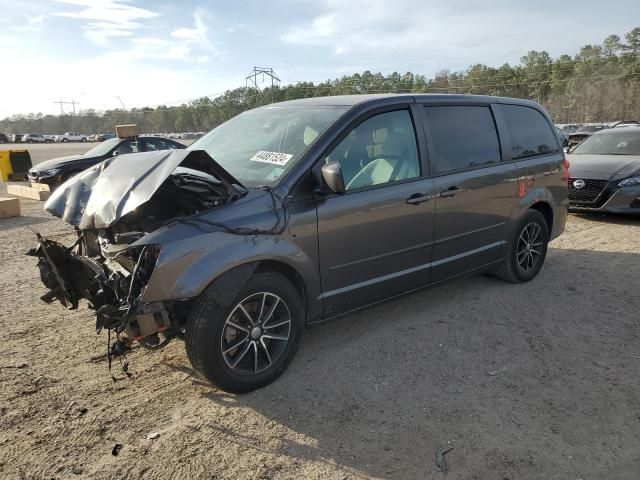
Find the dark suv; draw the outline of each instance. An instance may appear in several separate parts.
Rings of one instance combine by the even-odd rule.
[[[456,95],[382,95],[315,98],[280,103],[246,112],[221,125],[186,150],[115,156],[73,178],[54,192],[44,208],[75,226],[79,236],[73,250],[41,237],[36,252],[43,281],[50,290],[45,300],[57,299],[71,309],[84,297],[96,311],[98,329],[113,329],[119,339],[110,353],[122,353],[135,340],[146,346],[160,346],[175,337],[185,338],[190,363],[216,386],[232,392],[245,392],[267,384],[283,372],[296,351],[305,325],[334,317],[470,272],[490,272],[510,282],[526,282],[535,277],[544,263],[548,242],[563,232],[567,215],[567,162],[548,115],[537,103],[515,99]]]

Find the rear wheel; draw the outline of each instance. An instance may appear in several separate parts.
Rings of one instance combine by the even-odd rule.
[[[495,271],[496,275],[504,280],[515,283],[520,283],[532,280],[538,273],[542,267],[546,256],[549,237],[548,226],[545,218],[538,210],[529,210],[522,218],[515,232],[514,237],[507,246],[507,252],[505,260]]]
[[[217,304],[211,291],[207,290],[201,295],[187,321],[186,336],[186,346],[188,357],[194,368],[215,385],[225,391],[236,393],[248,392],[266,385],[281,375],[291,361],[298,348],[304,326],[304,311],[300,297],[295,287],[282,275],[271,271],[254,274],[245,285],[231,305],[225,307]]]

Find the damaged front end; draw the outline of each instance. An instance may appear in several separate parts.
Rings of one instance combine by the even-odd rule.
[[[38,247],[29,253],[39,258],[38,266],[42,282],[50,290],[41,299],[48,303],[57,300],[68,309],[75,309],[81,299],[86,299],[89,307],[96,311],[96,333],[105,329],[114,330],[116,334],[125,333],[128,338],[153,345],[159,342],[158,333],[164,332],[167,336],[177,333],[171,331],[172,326],[166,306],[161,302],[150,304],[142,304],[141,300],[156,263],[159,251],[158,246],[150,245],[124,249],[111,253],[99,247],[100,235],[92,232],[80,232],[78,239],[71,248],[38,235]],[[119,244],[108,244],[112,247]]]
[[[37,234],[38,246],[28,253],[37,257],[41,280],[49,290],[42,298],[47,304],[57,300],[68,309],[76,309],[83,298],[96,313],[96,331],[108,330],[115,333],[118,340],[108,354],[125,352],[132,340],[149,347],[160,347],[183,331],[188,301],[166,301],[142,302],[143,297],[157,263],[162,247],[145,240],[147,235],[176,220],[224,205],[245,193],[242,186],[203,151],[176,150],[169,152],[154,152],[114,157],[77,175],[58,188],[44,206],[46,210],[74,226],[77,238],[70,247]]]

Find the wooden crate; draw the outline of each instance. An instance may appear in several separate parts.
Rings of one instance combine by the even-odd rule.
[[[8,184],[7,187],[7,192],[8,194],[31,199],[42,201],[46,200],[50,197],[50,192],[41,190],[27,186],[22,185]]]
[[[0,197],[0,219],[4,219],[9,218],[20,216],[20,204],[18,198]]]

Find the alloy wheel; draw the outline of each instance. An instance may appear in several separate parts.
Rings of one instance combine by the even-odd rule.
[[[517,262],[522,271],[528,272],[536,268],[542,256],[543,250],[543,243],[540,237],[541,231],[542,230],[539,224],[535,222],[531,222],[524,227],[518,239],[517,250]]]
[[[227,365],[233,372],[244,375],[254,375],[266,370],[279,360],[288,345],[291,332],[291,316],[288,306],[279,296],[268,292],[258,292],[247,297],[236,305],[227,318],[222,330],[221,341],[221,349],[224,360]]]

